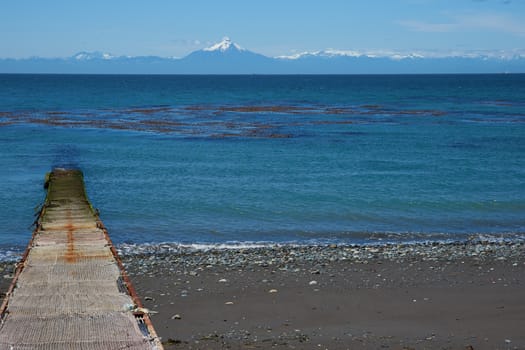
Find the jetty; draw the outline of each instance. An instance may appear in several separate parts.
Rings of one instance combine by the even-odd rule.
[[[153,327],[147,311],[142,305],[126,273],[105,227],[87,198],[82,172],[78,170],[55,169],[46,176],[47,195],[35,225],[32,237],[24,254],[17,266],[13,281],[0,308],[0,349],[81,349],[86,350],[119,349],[162,349],[162,345]]]

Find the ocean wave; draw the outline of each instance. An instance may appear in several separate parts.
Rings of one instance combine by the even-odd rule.
[[[160,254],[171,253],[175,254],[184,252],[201,251],[244,250],[273,248],[324,247],[335,246],[344,247],[385,246],[399,244],[405,245],[467,243],[473,244],[488,243],[494,244],[511,243],[525,243],[525,233],[473,234],[465,236],[458,235],[453,237],[449,234],[413,234],[409,236],[397,233],[378,233],[368,236],[368,240],[352,241],[311,239],[311,240],[279,242],[261,241],[236,241],[209,243],[211,242],[191,243],[163,242],[161,243],[122,243],[117,245],[117,250],[121,255]]]
[[[161,242],[139,243],[120,243],[115,245],[119,255],[127,256],[132,255],[171,254],[182,254],[186,252],[200,252],[230,250],[256,250],[260,249],[314,247],[324,248],[332,246],[345,247],[377,247],[393,245],[417,245],[465,243],[472,244],[479,244],[486,243],[493,244],[516,243],[525,243],[525,232],[488,234],[481,233],[466,235],[451,235],[447,233],[409,233],[379,232],[377,233],[362,233],[360,238],[352,240],[318,239],[299,240],[282,242],[266,241],[237,241],[215,242]],[[25,248],[21,247],[0,247],[0,262],[16,262],[20,260]]]
[[[15,262],[20,260],[22,256],[24,249],[23,247],[15,247],[13,248],[0,248],[0,261],[3,262]]]

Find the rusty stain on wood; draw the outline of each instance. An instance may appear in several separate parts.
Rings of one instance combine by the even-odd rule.
[[[162,349],[162,345],[126,273],[105,227],[87,199],[82,174],[79,170],[56,169],[46,177],[45,187],[48,191],[45,203],[42,208],[29,244],[18,266],[12,283],[0,308],[0,349],[111,349],[115,348],[140,349]],[[126,291],[119,287],[119,280],[125,281]]]
[[[71,221],[71,210],[67,210],[67,212],[66,217],[68,222],[66,226],[67,232],[67,249],[64,255],[65,261],[69,263],[75,263],[77,260],[77,252],[75,252],[74,239],[74,227]]]

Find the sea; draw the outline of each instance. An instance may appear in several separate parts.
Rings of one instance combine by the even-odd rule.
[[[55,167],[82,169],[88,194],[115,243],[138,246],[170,243],[198,247],[229,247],[284,244],[374,244],[470,240],[474,238],[523,240],[525,236],[525,74],[478,75],[237,75],[0,75],[0,260],[18,256],[30,239],[36,215],[45,198],[44,176]]]

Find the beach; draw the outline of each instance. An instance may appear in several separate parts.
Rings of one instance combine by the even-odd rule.
[[[523,349],[525,345],[525,294],[523,290],[525,279],[525,245],[521,243],[478,242],[372,246],[286,246],[225,250],[218,249],[198,250],[167,245],[154,247],[143,253],[123,256],[126,267],[144,304],[152,313],[153,322],[167,349],[458,349]]]
[[[523,349],[525,345],[525,296],[523,289],[525,282],[525,244],[521,242],[494,242],[479,241],[473,242],[336,246],[276,246],[230,249],[198,249],[169,244],[134,247],[122,245],[119,250],[128,273],[145,307],[150,311],[154,325],[166,349]],[[12,276],[13,263],[2,263],[3,275],[1,290],[5,292]]]

